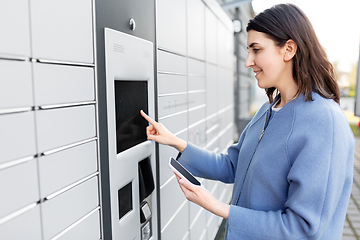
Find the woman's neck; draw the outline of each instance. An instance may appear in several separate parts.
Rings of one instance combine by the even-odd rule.
[[[281,100],[279,102],[276,106],[277,108],[281,108],[285,106],[287,103],[296,98],[296,96],[298,92],[298,87],[294,80],[292,78],[291,80],[286,82],[286,84],[277,89],[279,90],[281,96]]]

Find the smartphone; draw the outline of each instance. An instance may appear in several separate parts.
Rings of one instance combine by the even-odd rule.
[[[183,178],[185,178],[193,184],[200,186],[201,184],[191,173],[176,160],[172,157],[171,157],[169,161],[169,167],[178,175]]]

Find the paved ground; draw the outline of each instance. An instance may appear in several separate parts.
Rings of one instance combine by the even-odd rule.
[[[343,235],[342,240],[360,240],[360,138],[357,138],[355,147],[354,170],[353,185],[352,190],[351,197],[344,226]]]

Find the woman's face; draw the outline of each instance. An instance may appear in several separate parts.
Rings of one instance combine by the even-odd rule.
[[[255,77],[258,81],[258,86],[261,88],[269,88],[274,87],[279,89],[278,87],[284,79],[285,74],[284,74],[286,65],[284,59],[284,48],[278,47],[272,39],[268,38],[266,34],[251,29],[248,33],[247,45],[248,45],[249,52],[245,63],[245,67],[252,68],[255,74]]]

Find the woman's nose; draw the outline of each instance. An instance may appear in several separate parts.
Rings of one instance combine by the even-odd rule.
[[[248,55],[245,62],[245,67],[248,68],[252,67],[254,65],[254,61],[251,55],[249,53]]]

